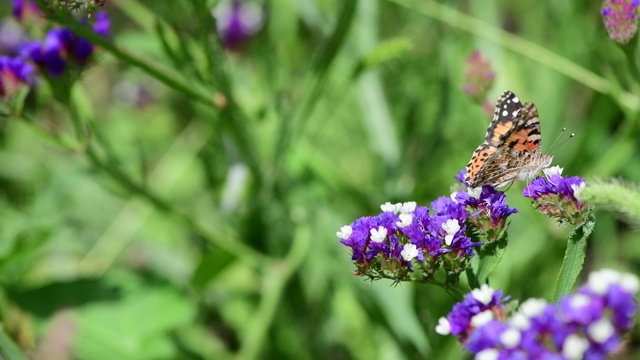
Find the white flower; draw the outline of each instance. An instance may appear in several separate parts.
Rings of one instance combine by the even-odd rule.
[[[445,245],[450,246],[452,242],[454,235],[460,230],[460,226],[458,220],[456,219],[450,219],[441,225],[442,229],[448,234],[445,237]]]
[[[512,318],[509,318],[508,323],[512,326],[518,329],[524,330],[528,330],[530,328],[531,324],[529,317],[528,317],[524,314],[520,312],[517,312],[510,317]]]
[[[467,193],[468,193],[470,197],[477,199],[480,197],[482,191],[482,187],[480,186],[481,187],[469,188],[468,187]]]
[[[587,328],[587,332],[593,340],[601,344],[608,340],[612,336],[614,332],[614,328],[610,321],[605,318],[601,318],[601,319],[593,323]]]
[[[490,310],[486,310],[484,311],[479,313],[475,315],[471,318],[471,325],[475,328],[481,327],[489,322],[494,319],[494,313]]]
[[[479,288],[473,289],[471,292],[472,297],[476,300],[480,302],[485,305],[487,305],[492,301],[495,290],[490,287],[489,285],[485,284],[484,284]]]
[[[621,275],[617,271],[610,269],[601,269],[603,270],[595,271],[590,273],[588,279],[588,284],[592,291],[599,295],[604,295],[608,290],[610,285],[618,283],[620,279]]]
[[[571,188],[573,192],[574,197],[579,200],[580,200],[580,196],[582,192],[585,188],[586,187],[586,183],[584,181],[577,185],[575,184],[571,184]]]
[[[559,166],[553,166],[542,170],[547,178],[553,175],[561,175],[563,171],[563,168]]]
[[[438,322],[438,324],[435,329],[436,332],[441,335],[446,335],[450,334],[451,328],[450,322],[449,322],[447,318],[443,317],[441,317]]]
[[[418,251],[417,247],[413,244],[405,244],[402,251],[401,250],[401,255],[405,261],[410,261],[418,256]]]
[[[392,204],[389,202],[383,203],[380,207],[383,212],[395,212],[396,210],[396,204]]]
[[[401,228],[407,227],[407,226],[411,225],[412,221],[412,214],[408,214],[404,213],[399,215],[400,221],[396,222],[396,225]]]
[[[492,348],[488,348],[479,352],[475,355],[474,360],[497,360],[499,357],[499,351],[496,349]]]
[[[583,294],[573,294],[569,299],[569,303],[572,308],[581,308],[589,304],[591,299],[587,296]]]
[[[457,204],[458,202],[456,198],[456,197],[458,193],[459,192],[452,192],[450,195],[451,200],[455,203]]]
[[[417,203],[412,201],[410,202],[406,202],[399,206],[399,212],[403,214],[407,214],[412,212],[415,211],[417,204]]]
[[[548,304],[546,300],[534,298],[530,298],[521,304],[519,308],[519,312],[530,318],[535,317],[543,313],[546,308]]]
[[[623,273],[619,282],[620,286],[626,291],[631,292],[629,293],[636,294],[639,290],[640,284],[638,279],[639,278],[634,275],[629,273]]]
[[[567,359],[572,360],[578,360],[582,359],[585,352],[589,346],[589,342],[585,339],[575,334],[570,334],[564,341],[562,348],[562,353]]]
[[[519,345],[521,338],[521,334],[519,330],[512,328],[510,328],[501,333],[499,337],[500,341],[504,347],[510,349],[514,348]]]
[[[346,225],[341,227],[340,231],[339,231],[335,234],[341,239],[346,239],[350,237],[352,233],[352,227],[348,225]]]
[[[377,230],[376,229],[372,229],[370,230],[371,238],[372,241],[378,243],[384,241],[387,235],[387,230],[384,226],[379,226]]]

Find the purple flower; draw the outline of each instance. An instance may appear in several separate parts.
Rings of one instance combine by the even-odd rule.
[[[30,0],[12,0],[13,8],[12,14],[19,22],[23,22],[29,20],[38,20],[42,19],[42,13],[38,6],[34,1]]]
[[[0,98],[7,99],[14,95],[23,86],[33,84],[33,74],[34,70],[32,66],[20,58],[13,58],[5,56],[0,56]]]
[[[52,77],[57,77],[63,74],[66,70],[70,62],[81,66],[86,64],[94,51],[94,45],[87,40],[78,36],[70,30],[65,28],[54,28],[49,31],[42,42],[37,41],[26,43],[22,45],[21,53],[24,57],[28,58],[41,68],[46,70]],[[93,28],[98,33],[104,36],[108,36],[110,27],[108,18],[105,13],[99,12],[96,17],[96,21]]]
[[[532,198],[534,206],[541,212],[549,216],[555,217],[562,222],[567,222],[574,225],[579,225],[584,221],[588,208],[585,204],[581,203],[578,198],[586,185],[585,180],[577,176],[567,177],[561,176],[562,168],[556,166],[545,170],[545,176],[539,177],[533,180],[523,191],[523,196]]]
[[[466,186],[468,185],[465,180],[467,171],[466,169],[461,169],[458,174],[457,174],[453,177],[462,184]]]
[[[625,44],[633,38],[638,28],[638,10],[639,0],[605,0],[603,3],[603,7],[601,12],[604,24],[611,40],[621,44]]]
[[[464,206],[469,215],[469,221],[479,233],[485,237],[490,241],[494,241],[498,239],[506,227],[506,220],[512,214],[517,213],[517,209],[509,207],[506,203],[506,196],[501,192],[489,185],[485,185],[480,188],[472,188],[458,191],[455,195],[455,201]]]
[[[491,293],[486,285],[467,294],[463,301],[453,306],[452,310],[447,316],[440,319],[436,331],[443,335],[451,334],[457,336],[465,344],[465,348],[479,358],[484,356],[501,359],[604,359],[615,352],[620,345],[623,334],[632,328],[632,323],[638,307],[635,297],[640,287],[640,283],[637,277],[631,274],[622,274],[612,270],[602,270],[590,274],[589,281],[574,293],[563,297],[558,304],[551,304],[539,299],[530,299],[522,303],[516,312],[507,317],[498,291]]]
[[[351,225],[343,226],[337,234],[342,244],[352,249],[352,259],[358,269],[357,273],[374,278],[391,278],[397,280],[405,280],[415,263],[421,265],[423,277],[429,278],[437,270],[442,267],[450,274],[460,273],[467,267],[470,257],[474,256],[473,247],[483,244],[473,242],[465,235],[466,227],[466,213],[463,207],[448,198],[440,198],[432,203],[435,212],[431,213],[429,208],[417,206],[415,202],[393,204],[387,203],[381,206],[383,212],[376,216],[356,219]]]
[[[262,9],[259,5],[252,3],[248,3],[238,0],[222,0],[213,11],[216,22],[217,31],[221,39],[222,44],[227,48],[231,50],[239,50],[244,43],[261,29],[264,21],[264,14]]]
[[[486,100],[487,93],[492,85],[496,74],[492,71],[490,62],[484,59],[480,51],[476,50],[469,57],[466,61],[467,69],[465,73],[465,78],[466,82],[463,86],[463,91],[472,97],[473,100],[484,105],[483,108],[488,111],[489,115],[493,113],[493,105]]]

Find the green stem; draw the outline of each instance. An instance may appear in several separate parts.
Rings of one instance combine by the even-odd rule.
[[[564,259],[556,283],[552,301],[557,302],[563,296],[569,293],[572,289],[582,269],[586,255],[587,245],[587,241],[594,228],[595,222],[595,218],[592,211],[590,210],[585,222],[576,228],[570,236],[568,241]]]
[[[275,262],[269,270],[264,273],[264,285],[263,294],[257,312],[252,318],[252,323],[247,326],[244,338],[238,357],[240,359],[254,359],[258,357],[268,335],[268,331],[274,320],[276,312],[282,300],[286,286],[290,279],[296,272],[299,267],[306,256],[311,242],[312,233],[310,228],[304,227],[297,229],[293,243],[286,257],[283,261]]]
[[[344,2],[335,28],[320,52],[313,65],[314,73],[310,80],[310,85],[305,88],[310,90],[305,93],[299,106],[294,110],[293,114],[286,114],[282,117],[274,154],[274,165],[278,166],[284,153],[288,148],[291,140],[297,134],[303,131],[303,127],[312,112],[322,93],[332,64],[338,52],[344,43],[349,29],[353,21],[357,5],[357,0],[349,0]],[[300,126],[296,129],[292,129],[296,125]]]
[[[7,360],[27,360],[27,358],[16,343],[15,343],[0,325],[0,358]]]
[[[625,45],[621,45],[623,52],[628,63],[629,69],[633,77],[638,85],[640,85],[640,70],[638,69],[638,65],[636,59],[635,52],[636,48],[635,44],[637,43],[637,37],[635,36],[629,44]]]

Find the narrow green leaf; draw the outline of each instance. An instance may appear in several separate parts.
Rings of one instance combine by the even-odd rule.
[[[576,228],[569,238],[562,266],[556,282],[554,293],[552,300],[556,302],[564,295],[570,292],[578,277],[583,267],[586,254],[587,240],[594,228],[595,222],[595,218],[592,211],[590,211],[585,222]]]

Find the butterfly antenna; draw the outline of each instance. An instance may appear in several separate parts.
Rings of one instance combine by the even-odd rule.
[[[572,138],[576,136],[574,135],[576,134],[572,133],[565,139],[556,145],[556,144],[565,132],[567,128],[563,128],[559,135],[556,138],[550,147],[548,152],[551,153],[553,149],[559,147],[567,141]]]

